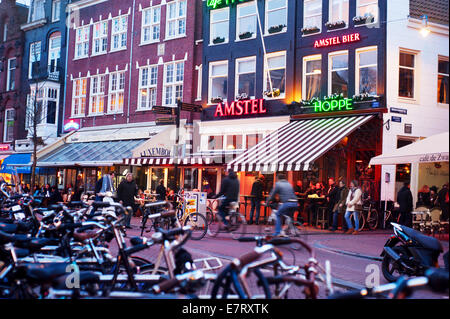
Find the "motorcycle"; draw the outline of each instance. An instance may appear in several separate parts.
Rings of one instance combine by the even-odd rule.
[[[383,258],[382,263],[382,272],[384,277],[390,282],[396,282],[402,275],[411,276],[423,276],[426,270],[432,267],[438,268],[438,259],[443,250],[441,243],[437,239],[423,234],[411,228],[396,223],[392,223],[394,234],[387,241],[381,254]]]

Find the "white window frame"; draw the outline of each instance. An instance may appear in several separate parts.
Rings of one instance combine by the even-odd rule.
[[[197,94],[196,101],[201,101],[202,99],[202,84],[203,72],[203,68],[202,64],[197,67]]]
[[[226,64],[226,68],[227,72],[226,75],[227,79],[227,83],[229,78],[228,69],[228,60],[220,60],[222,61],[217,61],[209,62],[208,79],[208,101],[207,101],[209,105],[212,105],[211,99],[216,97],[211,95],[212,91],[212,79],[218,77],[224,77],[224,75],[222,75],[212,76],[212,72],[213,66],[217,65]],[[228,91],[229,89],[229,83],[227,86],[227,93],[225,97],[223,97],[223,102],[227,102]]]
[[[84,117],[86,113],[86,107],[89,103],[86,103],[87,93],[87,83],[88,77],[83,77],[85,78],[78,78],[73,80],[72,102],[71,117]],[[75,112],[75,105],[77,100],[79,108],[77,112]],[[79,82],[80,83],[79,88],[79,94],[77,94],[77,82]],[[85,90],[83,95],[83,93],[83,81],[85,84]],[[82,102],[84,98],[84,110],[82,110]]]
[[[266,0],[265,3],[265,35],[271,35],[268,31],[271,26],[269,26],[268,21],[269,18],[268,17],[270,12],[285,10],[286,10],[286,20],[284,23],[286,26],[280,33],[287,32],[287,26],[288,9],[288,5],[287,0],[283,0],[285,1],[285,5],[284,7],[280,7],[275,9],[269,10],[269,2],[272,0]]]
[[[308,73],[306,72],[307,68],[307,62],[314,61],[320,61],[322,62],[322,55],[320,54],[315,54],[317,55],[305,56],[303,59],[303,65],[302,84],[302,99],[307,99],[306,96],[306,85],[307,81],[306,80],[307,76],[319,74],[322,75],[322,65],[321,63],[321,68],[320,72],[316,72]],[[321,87],[322,85],[322,76],[321,78]],[[320,89],[319,91],[319,98],[320,96]]]
[[[360,80],[360,69],[363,68],[376,67],[377,69],[377,77],[375,82],[376,84],[376,95],[378,91],[378,47],[376,46],[371,46],[369,47],[359,48],[355,50],[355,94],[360,94],[360,86],[359,88]],[[376,53],[376,63],[374,64],[364,65],[362,68],[360,65],[360,54],[365,52],[369,52],[371,51],[375,51]]]
[[[125,75],[125,71],[118,71],[109,73],[109,80],[108,101],[108,105],[107,114],[118,114],[123,113],[124,106],[125,102],[125,84],[126,80]],[[115,98],[116,103],[114,111],[112,108],[113,95]],[[118,98],[122,95],[123,97],[121,108],[119,108],[120,104],[119,103],[120,99]],[[116,76],[115,90],[113,88],[113,83]],[[123,84],[121,78],[123,75]]]
[[[267,87],[268,72],[272,71],[270,70],[274,70],[283,69],[281,68],[276,68],[270,69],[269,67],[269,63],[268,61],[270,57],[284,56],[284,61],[285,79],[286,77],[287,53],[287,51],[279,51],[277,52],[267,53],[264,62],[264,92],[269,91],[269,89],[271,88]],[[285,83],[285,92],[280,92],[280,95],[277,97],[264,97],[267,99],[274,100],[279,99],[283,99],[286,97],[287,83]]]
[[[61,0],[53,0],[52,3],[52,22],[56,22],[60,20],[61,2]]]
[[[31,18],[31,22],[37,21],[43,19],[45,19],[45,0],[35,0],[33,3],[33,12]],[[39,10],[39,11],[37,10],[38,8]],[[40,4],[39,6],[37,5]]]
[[[15,122],[14,116],[15,118],[15,110],[11,108],[5,110],[4,132],[3,137],[3,142],[12,142],[14,139],[14,124],[12,127],[12,138],[10,139],[6,138],[8,137],[8,120],[11,120],[11,116],[13,121]],[[12,113],[12,116],[9,114]]]
[[[229,31],[230,13],[230,9],[229,7],[225,7],[225,8],[214,10],[210,10],[210,45],[215,45],[224,44],[229,42]],[[224,42],[222,43],[215,44],[213,43],[214,37],[213,39],[212,32],[213,28],[212,25],[215,24],[224,22],[226,21],[227,23],[227,35]],[[212,16],[213,14],[222,12],[223,11],[227,11],[228,15],[228,17],[227,19],[215,21],[213,22]]]
[[[16,77],[15,71],[17,70],[17,59],[15,58],[10,58],[8,59],[7,68],[7,76],[6,91],[12,91],[16,89],[16,81],[15,77]],[[11,87],[11,73],[14,69],[14,87]],[[14,60],[16,64],[13,69],[11,66],[11,62]]]
[[[345,70],[349,71],[349,62],[350,64],[349,55],[349,51],[347,50],[344,50],[340,51],[335,51],[328,54],[328,87],[327,92],[328,90],[328,95],[332,95],[332,72],[335,71],[340,71]],[[339,68],[333,71],[332,58],[340,55],[346,55],[347,57],[347,68]],[[350,92],[349,88],[350,82],[349,84],[349,79],[347,79],[348,83],[347,84],[347,92]]]
[[[37,42],[30,43],[30,51],[28,71],[28,78],[31,79],[33,70],[32,66],[34,62],[40,62],[41,58],[42,50],[42,45],[41,41],[37,41]],[[34,51],[35,53],[37,49],[36,46],[38,46],[39,52],[39,54],[34,54]],[[33,60],[37,59],[36,60],[36,61]]]
[[[111,30],[111,39],[110,52],[113,52],[127,49],[128,37],[128,27],[129,21],[128,16],[129,15],[125,14],[124,15],[118,16],[112,19]],[[119,19],[119,29],[115,30],[114,26],[114,22]],[[115,47],[115,40],[117,36],[118,38],[118,45],[119,46]],[[126,17],[126,24],[122,24],[122,19]],[[125,44],[123,44],[123,34],[125,37]]]
[[[340,0],[340,11],[339,9],[340,16],[338,20],[337,21],[333,21],[332,19],[333,13],[332,9],[333,5],[333,0],[329,0],[329,22],[336,22],[341,20],[345,21],[346,25],[344,28],[339,28],[339,30],[344,29],[349,27],[350,13],[350,0]],[[346,1],[349,3],[349,10],[347,13],[347,20],[344,19],[342,15],[343,15],[343,9],[342,11],[343,3]],[[327,30],[330,31],[336,31],[334,30]]]
[[[48,51],[49,49],[48,60],[48,69],[49,73],[59,72],[58,71],[56,68],[55,70],[51,70],[52,53],[57,52],[59,57],[56,60],[59,58],[60,61],[61,59],[61,47],[62,43],[61,42],[62,38],[60,34],[59,36],[55,36],[50,38],[49,41],[49,46]],[[52,48],[52,42],[57,41],[55,40],[59,39],[59,47],[55,48]],[[57,65],[54,66],[57,67]]]
[[[251,2],[247,2],[237,5],[236,26],[236,41],[244,41],[246,40],[255,39],[258,33],[257,8],[256,10],[257,1],[249,1]],[[240,19],[247,18],[249,17],[254,17],[255,21],[255,33],[249,38],[240,40],[239,35],[242,33],[240,29]],[[247,15],[240,17],[240,12],[243,8],[247,7],[251,7],[251,6],[255,8],[255,13]]]
[[[89,50],[90,30],[90,25],[85,25],[87,26],[83,26],[76,28],[75,29],[75,53],[74,55],[75,59],[79,59],[86,58],[89,56]],[[78,32],[80,32],[84,35],[85,32],[85,39],[83,39],[79,41],[78,38]],[[81,48],[82,52],[82,54],[79,53],[79,48]]]
[[[439,70],[439,61],[445,61],[449,62],[449,57],[439,55],[438,58],[438,70],[437,75],[438,73],[437,81],[438,79],[437,83],[439,83],[439,75],[446,77],[450,79],[450,74],[446,73],[440,73]],[[439,105],[443,105],[447,106],[450,104],[446,103],[439,102],[439,96],[437,96],[437,102]],[[436,94],[438,93],[436,90]]]
[[[89,106],[89,110],[88,114],[92,116],[105,114],[106,86],[106,74],[98,74],[90,77],[90,91]],[[96,110],[94,111],[92,110],[94,100],[96,104]],[[103,101],[102,107],[102,111],[99,111],[100,101]],[[96,91],[93,89],[96,88]],[[96,85],[93,84],[96,83]]]
[[[377,5],[377,9],[375,13],[374,14],[374,22],[370,23],[367,24],[370,24],[377,23],[377,22],[379,18],[379,9],[378,0],[373,0],[369,3],[365,4],[360,4],[360,1],[362,0],[357,0],[356,3],[356,16],[360,16],[359,12],[357,11],[361,8],[369,6],[376,4]]]
[[[167,2],[166,7],[166,30],[165,39],[168,40],[186,36],[186,32],[187,8],[187,1],[185,0],[175,0],[173,1]],[[169,23],[172,23],[170,22],[175,22],[175,34],[170,36],[169,31]],[[175,17],[171,18],[169,16],[169,6],[173,6],[175,2]],[[180,33],[179,30],[179,22],[180,20],[184,20],[184,33]],[[183,15],[179,15],[180,9],[180,3],[184,3],[185,7]]]
[[[418,91],[417,87],[418,85],[418,74],[417,76],[418,70],[418,63],[419,51],[416,51],[402,48],[399,50],[398,63],[398,72],[397,91],[397,95],[399,100],[412,102],[416,102],[418,99],[417,95]],[[400,96],[399,94],[400,86],[399,88],[400,82],[400,69],[402,68],[412,70],[413,70],[413,97],[408,97]],[[400,63],[400,54],[402,53],[409,54],[414,56],[414,66],[413,68],[405,66],[401,66]]]
[[[255,91],[254,93],[255,95],[249,96],[249,98],[254,99],[256,95],[256,61],[256,56],[248,56],[250,57],[245,57],[236,59],[235,66],[235,95],[237,96],[239,93],[239,76],[241,75],[254,73],[255,75]],[[253,61],[254,63],[254,70],[253,72],[249,72],[239,73],[239,62],[244,62],[247,61]]]
[[[303,9],[303,28],[310,27],[315,27],[311,25],[306,25],[305,22],[307,18],[319,17],[320,15],[320,19],[321,23],[317,26],[319,30],[317,33],[320,33],[322,30],[323,15],[322,11],[323,9],[323,5],[322,0],[304,0]],[[320,2],[321,6],[321,9],[319,14],[312,15],[308,16],[306,16],[306,12],[305,7],[307,4],[308,3],[316,2],[316,1]]]
[[[93,33],[92,52],[92,56],[106,54],[108,50],[108,29],[109,25],[108,20],[102,20],[104,21],[100,21],[93,24]],[[100,30],[98,35],[96,35],[96,26],[98,25],[100,26]],[[97,52],[96,47],[96,43],[98,43],[98,47],[99,49]],[[103,31],[102,28],[102,24],[103,26]]]
[[[164,81],[162,101],[162,105],[167,106],[176,106],[177,100],[177,92],[176,88],[181,85],[182,90],[181,91],[181,100],[184,92],[184,82],[185,60],[179,60],[170,62],[164,64]],[[167,69],[170,65],[174,65],[173,72],[173,81],[168,82],[167,75]],[[181,80],[177,79],[178,64],[183,64],[183,74],[181,75],[182,79]],[[168,88],[171,88],[171,100],[173,100],[173,103],[166,103],[166,94]]]
[[[152,109],[156,105],[157,97],[158,72],[158,65],[150,65],[139,68],[139,77],[138,100],[138,105],[137,110],[147,111]],[[142,104],[142,91],[145,90],[147,97],[147,102],[150,106],[145,108]],[[147,70],[147,81],[146,79],[147,84],[143,86],[143,80],[144,70]],[[152,77],[152,70],[156,70],[155,77]]]
[[[158,6],[153,6],[142,10],[142,15],[141,13],[142,18],[141,37],[141,44],[146,44],[160,42],[161,32],[161,5],[156,5]],[[145,30],[149,30],[149,39],[145,41]],[[146,23],[145,18],[146,13],[150,15],[149,22]],[[155,29],[157,29],[158,37],[154,39]],[[157,20],[159,21],[154,21],[155,16],[155,12],[157,12]]]

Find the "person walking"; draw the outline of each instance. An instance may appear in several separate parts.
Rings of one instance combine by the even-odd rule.
[[[399,191],[397,194],[397,203],[399,204],[399,208],[398,210],[400,214],[399,219],[399,224],[409,227],[413,226],[412,225],[412,217],[411,213],[413,209],[413,198],[412,194],[410,190],[410,184],[409,182],[405,182],[403,186]]]
[[[104,197],[106,192],[109,192],[114,193],[114,172],[111,172],[111,174],[106,174],[101,177],[97,182],[95,188],[96,197],[95,200],[98,201],[102,201]]]
[[[359,224],[359,214],[362,209],[362,201],[361,199],[362,195],[362,191],[358,186],[358,182],[354,179],[350,184],[350,189],[346,201],[346,208],[345,219],[347,223],[348,229],[347,234],[351,234],[355,235],[358,234]],[[350,217],[353,215],[355,223],[354,228],[353,226]]]
[[[258,225],[260,216],[261,201],[263,200],[263,185],[261,180],[259,176],[256,176],[251,191],[251,203],[251,207],[249,220],[249,224],[250,226],[253,222],[253,216],[256,209],[256,217],[255,224]]]
[[[447,182],[446,185],[445,183],[440,191],[439,190],[437,202],[442,211],[441,217],[441,221],[448,221],[449,217],[449,185]]]
[[[338,220],[339,214],[345,213],[346,209],[346,201],[348,194],[349,191],[345,184],[345,181],[341,180],[338,187],[337,193],[337,199],[338,199],[333,208],[332,225],[330,229],[330,231],[336,231],[338,227]],[[343,231],[346,232],[347,230],[347,226],[345,222],[345,220],[342,225]]]
[[[335,205],[339,200],[339,189],[336,185],[334,179],[335,178],[329,178],[328,182],[328,186],[329,186],[327,190],[326,197],[327,202],[326,204],[327,208],[328,220],[328,228],[332,228],[333,218],[334,207]]]
[[[275,232],[272,236],[279,236],[285,234],[281,234],[282,222],[281,217],[288,214],[296,209],[298,204],[298,201],[293,188],[291,184],[287,181],[285,173],[279,173],[277,177],[277,182],[266,201],[266,206],[278,195],[280,203],[279,208],[276,213],[276,219]]]
[[[119,185],[117,191],[117,195],[120,203],[125,207],[129,206],[132,207],[132,212],[126,211],[125,223],[125,227],[131,229],[131,224],[130,226],[132,214],[137,210],[136,200],[135,198],[138,194],[138,188],[132,174],[129,172]]]
[[[238,202],[239,198],[239,190],[240,186],[239,181],[235,172],[231,169],[229,169],[227,175],[222,182],[220,192],[214,197],[217,198],[222,196],[226,197],[221,201],[218,211],[223,223],[226,228],[228,228],[228,221],[226,220],[226,216],[228,213],[228,207],[231,202]]]
[[[162,178],[159,182],[159,184],[156,189],[157,198],[155,198],[159,201],[166,201],[167,191],[164,185],[164,181]]]

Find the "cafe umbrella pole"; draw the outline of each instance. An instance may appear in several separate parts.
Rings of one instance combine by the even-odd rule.
[[[177,107],[175,111],[176,115],[176,121],[175,119],[176,127],[176,136],[174,157],[175,183],[174,187],[176,192],[180,191],[179,190],[178,185],[179,174],[178,173],[178,165],[179,145],[179,139],[180,119],[180,115],[181,111],[182,103],[181,99],[177,99]]]

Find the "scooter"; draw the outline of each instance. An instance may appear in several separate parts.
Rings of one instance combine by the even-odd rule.
[[[382,272],[384,277],[390,282],[395,282],[402,276],[423,276],[426,270],[432,267],[439,268],[438,259],[443,250],[440,241],[433,237],[427,236],[411,228],[396,223],[392,223],[394,234],[387,241],[381,254],[383,258],[382,265]]]

